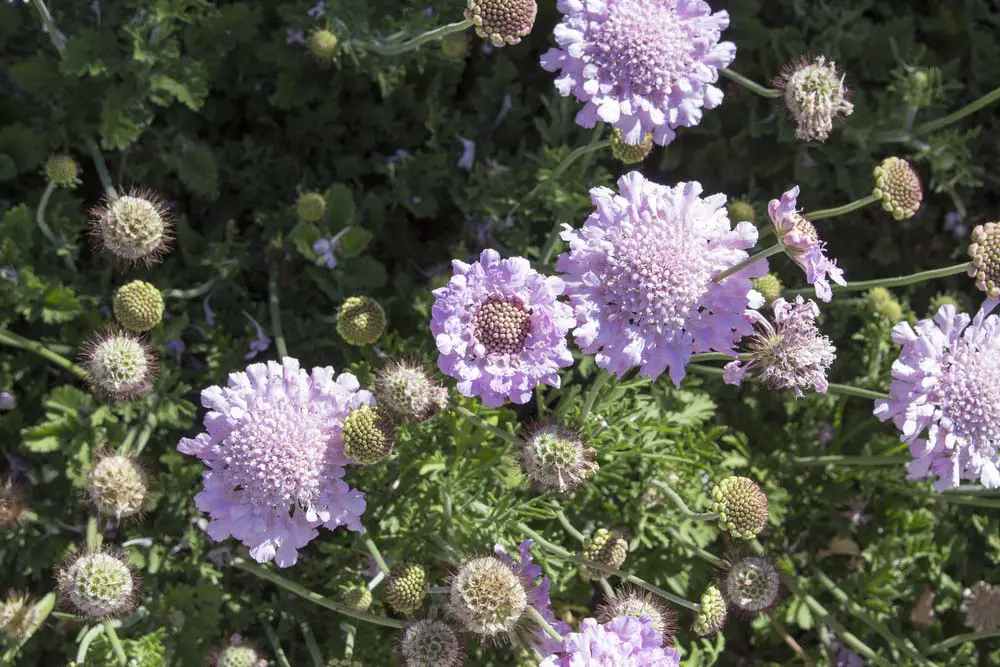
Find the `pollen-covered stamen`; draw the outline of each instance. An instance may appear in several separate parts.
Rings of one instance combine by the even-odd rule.
[[[472,323],[475,337],[486,349],[487,353],[494,354],[516,355],[524,350],[525,342],[531,331],[531,312],[518,298],[492,295],[478,307],[472,319]]]
[[[968,274],[976,278],[976,286],[987,294],[988,298],[1000,298],[1000,223],[994,222],[990,222],[975,227],[972,233],[972,242],[968,250],[971,261]]]

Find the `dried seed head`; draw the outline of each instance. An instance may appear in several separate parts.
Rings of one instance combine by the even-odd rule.
[[[94,619],[116,618],[125,615],[134,607],[138,589],[138,582],[123,554],[106,551],[75,554],[58,574],[59,587],[63,598],[79,614]]]
[[[898,322],[903,318],[903,310],[901,305],[891,292],[887,289],[883,287],[874,287],[866,294],[866,302],[868,307],[871,312],[893,323]]]
[[[961,609],[964,613],[966,625],[977,632],[989,632],[1000,629],[1000,587],[990,585],[983,580],[964,591]]]
[[[405,667],[457,667],[463,663],[464,652],[456,632],[448,623],[437,620],[424,619],[416,622],[406,627],[400,645],[400,649]]]
[[[848,91],[844,83],[844,76],[838,72],[834,62],[828,62],[824,56],[813,58],[802,57],[786,66],[781,76],[774,80],[774,85],[784,91],[783,99],[786,107],[797,125],[796,137],[806,141],[825,141],[831,131],[834,118],[850,115],[853,111],[853,106],[848,100]]]
[[[614,618],[626,616],[638,618],[647,617],[652,623],[654,628],[663,639],[663,645],[668,646],[673,645],[677,628],[675,616],[659,598],[641,589],[634,589],[630,588],[620,589],[605,600],[597,609],[597,620],[602,623],[610,622]]]
[[[700,599],[700,608],[692,628],[698,635],[707,636],[715,633],[722,629],[725,624],[727,615],[727,608],[726,603],[719,589],[714,585],[709,585]]]
[[[986,224],[975,227],[972,233],[972,242],[968,250],[971,261],[969,269],[969,275],[976,278],[976,287],[986,293],[989,299],[1000,298],[1000,223],[994,222],[987,222]]]
[[[727,211],[730,219],[734,224],[742,221],[747,221],[754,223],[756,219],[755,210],[753,204],[744,199],[737,199],[730,202],[727,206]]]
[[[307,192],[301,194],[298,198],[296,204],[297,215],[303,220],[310,222],[314,222],[319,220],[324,216],[326,208],[326,201],[323,195],[317,192]]]
[[[777,276],[771,273],[767,274],[754,280],[754,289],[761,293],[764,298],[766,304],[770,304],[782,296],[783,284]]]
[[[525,615],[528,605],[527,593],[521,579],[507,563],[495,557],[489,556],[474,559],[462,565],[452,580],[450,590],[450,611],[466,630],[486,638],[497,639],[508,637],[515,631]]]
[[[170,239],[172,223],[169,213],[162,200],[150,191],[135,190],[115,198],[107,197],[101,205],[92,210],[91,237],[104,251],[122,265],[129,266],[142,262],[148,265],[160,260],[167,250]]]
[[[523,37],[529,34],[533,26],[537,12],[536,0],[468,0],[467,7],[464,13],[465,18],[473,22],[477,35],[483,39],[487,39],[496,47],[501,47],[507,44],[513,45],[519,43]]]
[[[5,601],[0,604],[0,644],[5,637],[16,643],[25,640],[38,620],[32,603],[26,595],[11,591]]]
[[[337,36],[331,31],[323,29],[313,31],[308,40],[308,48],[311,54],[319,61],[324,64],[328,64],[334,60],[337,54],[338,40]]]
[[[379,405],[387,410],[396,418],[423,421],[447,405],[447,390],[435,382],[421,363],[405,360],[391,362],[375,374],[375,394]]]
[[[122,286],[116,291],[113,301],[113,311],[118,322],[127,329],[139,333],[151,330],[161,322],[164,309],[164,302],[161,292],[152,284],[140,280],[136,280]]]
[[[620,533],[610,531],[604,528],[599,528],[584,542],[582,554],[583,558],[600,563],[611,568],[620,569],[627,557],[629,548],[628,543]],[[582,575],[589,580],[600,580],[608,577],[606,573],[583,566],[580,569]]]
[[[714,501],[714,511],[718,513],[720,526],[735,538],[749,540],[755,538],[766,526],[768,515],[768,500],[766,495],[754,481],[746,477],[732,476],[723,480],[711,490],[711,496]]]
[[[369,610],[373,601],[373,597],[371,592],[365,584],[350,584],[344,590],[340,596],[344,604],[354,611],[365,612]]]
[[[643,161],[651,152],[653,148],[653,133],[647,133],[640,144],[629,144],[624,141],[622,137],[622,133],[620,129],[614,127],[610,141],[610,145],[613,157],[626,165],[636,164]]]
[[[88,381],[93,391],[114,400],[133,400],[145,395],[152,387],[152,381],[157,369],[157,361],[142,338],[128,331],[111,331],[95,334],[85,344],[81,357],[82,365],[89,375]]]
[[[102,515],[115,517],[116,521],[132,516],[141,511],[147,492],[147,476],[135,461],[125,456],[111,455],[101,457],[94,466],[88,477],[88,494],[91,501]]]
[[[919,210],[922,200],[922,189],[919,177],[913,168],[908,162],[897,157],[890,157],[883,160],[874,170],[875,183],[873,191],[873,195],[882,201],[883,209],[892,214],[894,219],[901,220],[912,217]]]
[[[593,475],[598,469],[595,451],[578,431],[564,427],[554,423],[542,422],[527,431],[521,440],[522,448],[521,461],[522,469],[539,491],[552,491],[562,494],[572,492],[585,480]]]
[[[745,613],[757,613],[771,608],[777,598],[780,587],[780,581],[777,569],[766,559],[751,556],[739,559],[729,567],[723,582],[723,593],[729,604]]]
[[[365,296],[360,297],[351,297],[345,300],[338,313],[336,327],[339,334],[349,344],[355,346],[364,346],[376,343],[381,337],[385,330],[386,324],[386,315],[381,305],[375,300]]]
[[[79,176],[79,165],[71,156],[63,154],[58,154],[50,157],[45,164],[44,168],[44,172],[47,178],[57,186],[69,189],[73,189],[81,183]]]
[[[396,436],[396,428],[392,419],[384,409],[378,406],[361,405],[349,414],[343,423],[341,436],[343,441],[344,455],[353,462],[363,465],[369,465],[385,461],[392,453]]]
[[[428,589],[426,573],[422,566],[414,564],[397,564],[391,570],[386,582],[384,590],[384,598],[388,605],[395,611],[401,614],[410,615],[420,609]]]

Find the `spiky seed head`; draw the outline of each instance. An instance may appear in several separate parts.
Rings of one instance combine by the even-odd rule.
[[[773,303],[774,301],[782,296],[783,288],[783,284],[779,278],[773,273],[769,273],[753,281],[754,289],[761,293],[767,304]]]
[[[754,223],[756,219],[755,209],[752,203],[745,199],[735,199],[727,204],[727,210],[730,220],[734,223],[745,221]]]
[[[757,613],[771,608],[776,600],[780,589],[780,581],[777,569],[767,559],[751,556],[736,560],[729,568],[724,579],[722,592],[730,605],[745,613]]]
[[[113,310],[116,318],[121,325],[132,331],[142,333],[150,330],[161,322],[164,310],[164,302],[161,292],[152,284],[139,280],[135,280],[122,286],[116,291],[113,301]]]
[[[448,623],[438,620],[425,619],[406,626],[400,645],[400,650],[405,667],[457,667],[462,664],[464,656],[463,648],[456,632]]]
[[[537,12],[536,0],[468,0],[464,15],[466,19],[472,21],[476,32],[479,37],[490,41],[493,46],[500,47],[519,43],[523,37],[529,34],[533,26]]]
[[[929,315],[932,319],[943,305],[950,305],[956,308],[957,311],[962,312],[969,310],[964,296],[953,293],[938,293],[930,299],[929,306]]]
[[[94,619],[103,619],[120,617],[131,611],[134,606],[138,590],[138,581],[123,555],[106,550],[75,554],[59,572],[58,579],[61,595],[76,613]]]
[[[13,479],[7,477],[0,485],[0,527],[5,527],[16,523],[21,520],[27,508],[27,505],[21,488],[13,482]]]
[[[768,498],[756,482],[746,477],[730,476],[711,489],[711,496],[714,502],[714,511],[718,513],[721,528],[737,539],[752,540],[766,527],[768,515]]]
[[[401,563],[393,566],[387,579],[384,590],[384,597],[387,604],[396,612],[405,615],[411,615],[420,609],[428,589],[426,570],[421,565]]]
[[[849,94],[842,74],[838,71],[834,62],[827,60],[823,55],[813,58],[801,57],[786,66],[781,76],[772,83],[784,91],[783,99],[788,112],[797,124],[796,137],[806,141],[824,141],[832,130],[834,118],[850,115],[853,111],[853,106],[848,100]]]
[[[875,168],[873,173],[875,181],[872,195],[881,200],[883,209],[891,213],[894,219],[901,220],[912,217],[919,210],[922,200],[922,189],[919,177],[911,165],[905,160],[894,156],[885,159]]]
[[[964,591],[961,609],[965,613],[965,624],[977,632],[989,632],[1000,629],[1000,587],[994,586],[984,581],[980,581]]]
[[[647,617],[652,623],[655,630],[662,636],[665,647],[673,645],[677,628],[675,616],[659,598],[641,589],[628,587],[616,591],[603,602],[597,609],[597,620],[601,623],[606,623],[618,617],[633,617],[638,618]]]
[[[149,191],[134,190],[124,195],[105,198],[102,204],[92,210],[91,237],[104,252],[124,266],[129,266],[142,262],[148,265],[160,260],[167,250],[171,236],[172,222],[168,209],[159,197]]]
[[[81,183],[79,176],[79,165],[71,156],[64,154],[58,154],[50,157],[46,162],[44,168],[44,172],[46,176],[51,182],[57,186],[69,189],[73,189]]]
[[[81,364],[88,373],[88,381],[92,389],[99,394],[115,400],[133,400],[147,394],[152,387],[152,380],[157,370],[157,361],[144,340],[137,335],[124,330],[93,334],[83,348],[81,359]]]
[[[620,569],[627,557],[629,548],[628,543],[620,533],[603,528],[597,528],[584,543],[582,553],[583,558],[600,563],[611,568]],[[609,575],[605,573],[582,565],[580,571],[585,578],[594,581],[604,579]]]
[[[510,636],[522,621],[528,606],[528,596],[523,582],[510,565],[493,556],[475,558],[463,564],[453,578],[450,588],[450,612],[466,630],[489,639],[498,640]]]
[[[874,314],[880,316],[893,323],[900,321],[903,316],[903,309],[899,302],[889,290],[883,287],[876,287],[869,290],[866,296],[866,303],[869,310]]]
[[[987,294],[990,299],[1000,298],[1000,222],[988,222],[974,228],[972,234],[972,242],[969,247],[968,252],[971,259],[971,264],[969,268],[969,275],[976,278],[976,287]]]
[[[339,40],[335,34],[329,30],[325,29],[320,29],[312,32],[308,41],[308,48],[311,54],[319,61],[324,64],[332,62],[336,58]]]
[[[380,406],[384,408],[396,418],[419,421],[426,419],[445,406],[447,399],[447,391],[434,381],[422,364],[414,361],[404,360],[391,362],[377,372],[375,379],[375,395]]]
[[[5,637],[15,643],[26,639],[37,621],[37,616],[32,603],[26,595],[12,591],[0,605],[0,644]]]
[[[354,462],[363,465],[370,465],[382,462],[391,455],[395,443],[396,427],[388,412],[379,406],[362,405],[351,412],[344,421],[342,429],[342,437],[345,456]]]
[[[303,220],[309,222],[315,222],[319,220],[324,216],[326,209],[326,202],[325,198],[321,193],[315,192],[306,192],[299,195],[296,204],[296,211],[298,216]]]
[[[440,40],[440,48],[443,55],[448,58],[453,59],[463,59],[468,55],[469,49],[469,40],[465,33],[450,33]]]
[[[380,339],[385,330],[386,324],[386,315],[381,305],[374,299],[364,296],[346,298],[338,313],[336,327],[339,334],[349,344],[355,346],[364,346],[374,344]]]
[[[147,476],[138,464],[128,457],[119,455],[106,455],[98,460],[89,474],[87,490],[90,500],[102,515],[114,517],[118,521],[136,514],[142,510],[147,491]]]
[[[639,144],[629,144],[624,141],[622,133],[620,129],[614,127],[610,140],[610,146],[613,157],[626,165],[636,164],[643,161],[652,151],[654,142],[652,133],[647,133]]]
[[[552,491],[562,494],[570,493],[598,470],[595,451],[578,431],[551,422],[542,422],[527,430],[520,442],[523,448],[520,459],[524,473],[541,492]]]
[[[371,592],[366,585],[354,583],[347,586],[343,591],[341,597],[344,604],[354,611],[361,612],[365,612],[369,610],[373,601],[373,597]]]
[[[255,648],[249,645],[228,646],[220,652],[217,661],[217,667],[257,667],[261,664],[262,660],[261,656]]]
[[[725,624],[727,613],[727,605],[720,590],[714,585],[709,585],[701,597],[700,602],[700,608],[693,625],[693,629],[699,636],[707,636],[715,633],[722,629]]]

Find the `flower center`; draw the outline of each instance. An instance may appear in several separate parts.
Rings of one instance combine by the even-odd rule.
[[[1000,402],[1000,349],[991,349],[963,340],[957,345],[950,364],[941,379],[940,389],[943,418],[951,422],[951,431],[956,435],[963,438],[976,450],[984,456],[991,457],[1000,445],[1000,411],[996,410]]]
[[[488,354],[516,355],[523,351],[526,339],[531,329],[531,312],[518,298],[495,295],[490,297],[478,307],[472,321],[474,336],[486,349]]]
[[[806,239],[810,246],[818,242],[819,238],[816,228],[812,223],[797,212],[794,212],[787,215],[783,223],[783,227],[786,234],[793,231],[797,232]]]

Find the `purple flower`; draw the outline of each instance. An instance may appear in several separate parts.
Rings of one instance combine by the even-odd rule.
[[[216,316],[214,311],[210,305],[210,301],[211,295],[207,295],[202,302],[203,312],[206,323],[210,326],[214,326],[216,321]]]
[[[529,539],[519,543],[519,560],[514,560],[501,545],[495,544],[494,551],[497,557],[510,566],[521,579],[528,597],[528,603],[538,611],[559,633],[564,635],[572,630],[568,624],[557,620],[551,609],[551,600],[549,596],[551,580],[543,574],[542,568],[534,563],[530,551],[533,541]],[[560,644],[540,629],[533,633],[529,639],[530,645],[544,657],[554,654],[560,650]]]
[[[795,186],[783,194],[780,200],[774,199],[769,202],[768,209],[769,215],[776,229],[777,235],[786,252],[805,273],[809,284],[813,285],[817,296],[826,303],[832,299],[832,290],[826,277],[841,285],[846,285],[842,270],[837,267],[836,262],[825,255],[826,244],[818,238],[818,234],[813,224],[798,213],[796,209],[799,187]]]
[[[255,328],[257,339],[250,342],[250,351],[243,357],[248,360],[255,358],[259,353],[264,352],[270,347],[271,339],[267,336],[259,323],[251,316],[248,313],[244,312],[245,317],[252,323]]]
[[[313,19],[317,19],[323,17],[325,14],[325,5],[324,0],[317,0],[314,6],[308,10],[307,10],[306,14]]]
[[[351,227],[346,227],[331,238],[323,238],[319,239],[313,243],[312,250],[317,256],[316,263],[329,269],[333,269],[337,267],[338,263],[335,252],[339,244],[340,239]]]
[[[0,267],[0,277],[16,285],[19,283],[19,272],[15,268],[11,267]]]
[[[748,361],[737,360],[726,365],[724,379],[727,384],[740,385],[748,371],[753,371],[765,385],[775,390],[793,389],[797,397],[801,397],[805,387],[824,394],[828,387],[827,372],[836,357],[836,349],[826,336],[821,335],[815,323],[820,311],[812,300],[806,301],[798,295],[794,303],[790,303],[779,297],[771,304],[774,314],[773,325],[757,311],[748,311],[747,316],[759,329],[749,342]]]
[[[542,55],[541,64],[546,71],[561,72],[554,83],[562,96],[573,95],[586,106],[576,116],[577,124],[589,128],[602,120],[621,130],[625,143],[640,144],[649,132],[658,145],[667,145],[674,139],[676,127],[698,125],[702,116],[702,108],[713,108],[723,101],[723,93],[715,84],[719,69],[727,67],[735,58],[736,46],[730,42],[720,42],[721,33],[729,24],[728,12],[713,12],[704,0],[559,0],[557,6],[565,16],[553,33],[559,46]]]
[[[386,158],[386,164],[390,174],[394,174],[397,164],[405,162],[412,158],[412,154],[404,149],[398,149],[396,152]]]
[[[183,340],[179,338],[175,338],[167,341],[164,345],[165,349],[173,353],[175,357],[176,363],[180,363],[184,352],[186,348],[186,346]]]
[[[457,166],[462,169],[469,171],[473,168],[475,157],[475,152],[476,146],[475,142],[458,135],[456,135],[457,139],[462,143],[463,151],[457,163]]]
[[[596,620],[588,618],[582,622],[579,633],[565,634],[560,655],[547,657],[538,667],[679,667],[680,653],[676,648],[662,648],[662,638],[655,630],[650,618],[618,617],[605,624],[598,624]]]
[[[836,660],[835,667],[864,667],[867,663],[859,656],[838,640],[835,644],[836,650]]]
[[[763,297],[753,289],[751,279],[767,273],[767,261],[758,261],[716,283],[712,277],[748,258],[745,249],[755,246],[758,232],[750,222],[741,222],[733,230],[724,207],[726,197],[720,194],[701,198],[702,186],[695,182],[668,187],[646,180],[640,172],[631,172],[618,179],[619,195],[604,186],[590,190],[595,209],[579,231],[566,226],[561,238],[568,242],[571,250],[558,258],[556,267],[566,278],[567,293],[574,308],[578,326],[573,332],[576,342],[587,354],[596,354],[597,365],[621,376],[632,367],[640,366],[640,375],[654,379],[667,370],[676,385],[684,378],[686,364],[693,353],[714,350],[732,353],[733,345],[754,329],[744,315],[745,309],[763,306]]]
[[[969,235],[969,225],[960,211],[955,210],[948,213],[944,219],[944,229],[958,238],[963,239]]]
[[[304,44],[307,42],[304,31],[290,28],[286,29],[286,44]]]
[[[924,319],[913,328],[906,322],[897,323],[892,332],[893,340],[903,348],[893,365],[889,399],[876,401],[874,413],[881,421],[892,419],[910,449],[909,479],[918,479],[936,475],[935,487],[939,492],[959,485],[961,479],[978,480],[987,488],[1000,487],[1000,373],[1000,316],[991,313],[999,302],[988,299],[972,321],[966,313],[957,314],[953,305],[943,305],[933,320]]]
[[[572,364],[572,357],[566,342],[567,332],[574,322],[571,307],[556,300],[565,291],[562,278],[543,276],[531,268],[527,260],[520,257],[502,259],[495,250],[487,249],[481,253],[479,261],[471,265],[459,260],[453,260],[454,275],[446,286],[434,291],[431,328],[439,352],[438,365],[444,373],[459,380],[458,389],[464,396],[479,396],[488,407],[502,406],[506,397],[520,405],[531,399],[534,388],[541,383],[558,388],[560,384],[558,369]]]
[[[206,533],[217,542],[233,536],[249,547],[251,556],[260,563],[272,560],[280,567],[289,567],[297,561],[298,550],[317,536],[319,525],[332,530],[342,525],[353,531],[362,530],[359,519],[365,508],[364,494],[349,487],[342,479],[347,461],[344,456],[340,430],[348,413],[361,405],[375,403],[370,393],[361,389],[355,376],[344,373],[334,379],[333,367],[315,368],[308,375],[295,359],[286,357],[281,363],[251,364],[244,372],[230,373],[228,387],[213,386],[202,391],[202,405],[209,409],[204,419],[205,431],[192,438],[182,438],[177,450],[201,458],[208,468],[203,474],[204,489],[194,497],[197,508],[211,516]]]
[[[16,399],[14,395],[5,391],[0,393],[0,411],[8,411],[13,409],[16,404]]]

